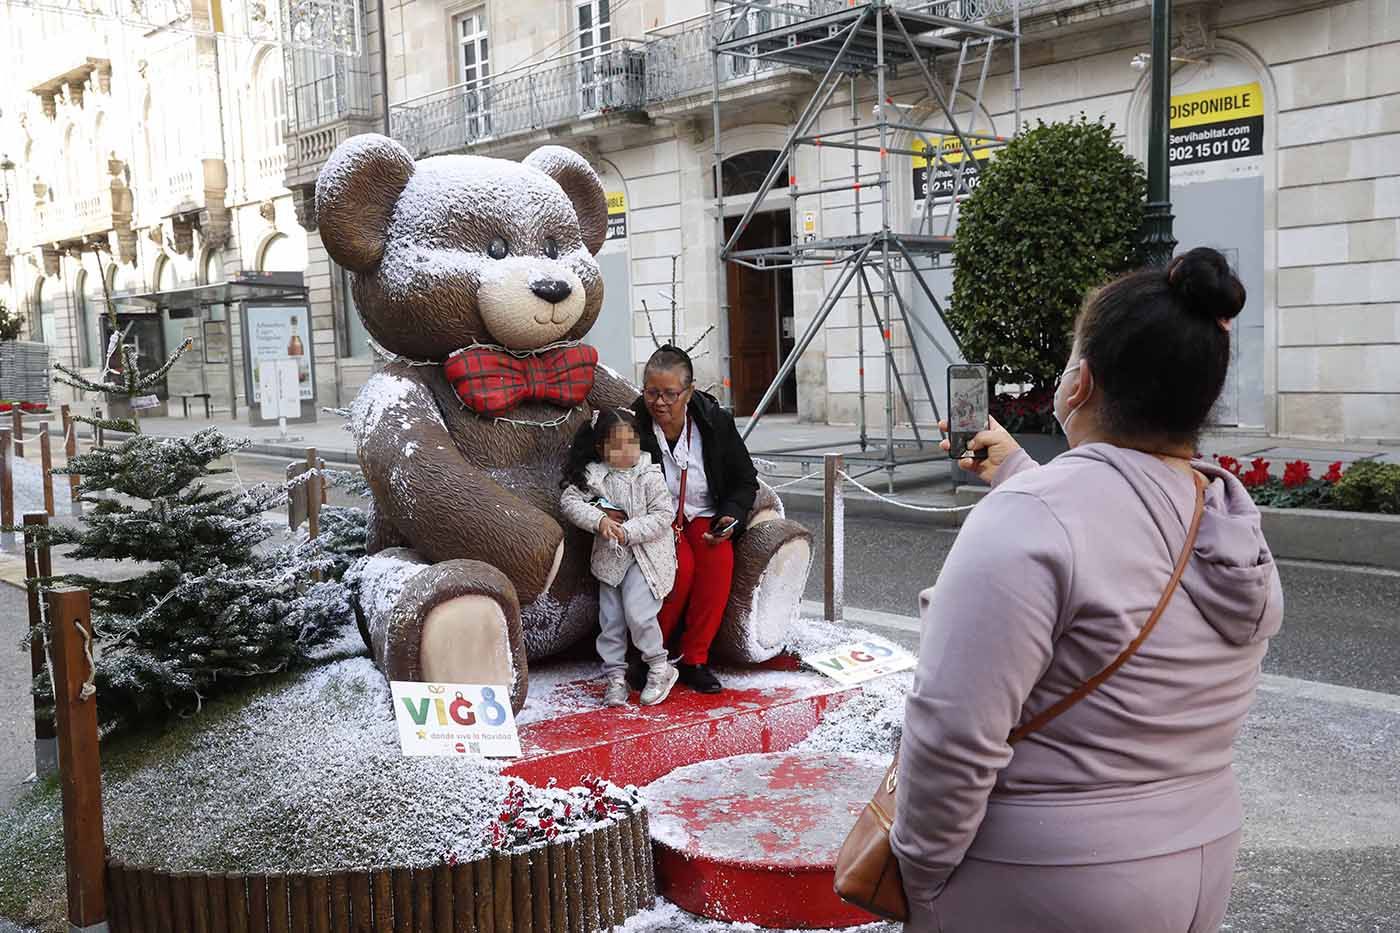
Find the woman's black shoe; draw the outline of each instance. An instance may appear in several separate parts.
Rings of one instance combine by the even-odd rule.
[[[713,694],[721,692],[723,688],[721,682],[707,666],[703,664],[693,665],[681,663],[677,665],[680,682],[686,685],[697,692],[705,694]]]

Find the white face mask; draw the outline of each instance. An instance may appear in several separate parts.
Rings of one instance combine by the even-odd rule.
[[[1053,402],[1052,414],[1068,439],[1069,424],[1084,402],[1073,408],[1062,417],[1060,413],[1060,390],[1065,384],[1065,377],[1072,373],[1078,374],[1081,370],[1082,359],[1062,372],[1058,379]]]

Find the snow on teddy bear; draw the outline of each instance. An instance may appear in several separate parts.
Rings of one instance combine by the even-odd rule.
[[[589,571],[590,537],[560,519],[558,483],[570,440],[596,407],[632,405],[638,389],[597,362],[597,352],[582,341],[601,311],[604,284],[594,257],[604,243],[607,225],[606,197],[599,179],[585,159],[564,148],[545,145],[520,162],[462,154],[415,160],[394,140],[368,133],[340,144],[318,178],[316,204],[321,236],[331,257],[352,272],[355,303],[370,335],[395,358],[369,380],[351,408],[359,460],[373,493],[366,561],[354,571],[361,617],[376,663],[391,680],[512,684],[512,705],[519,711],[528,690],[528,662],[562,651],[594,633],[597,623],[596,584]],[[726,620],[713,648],[721,659],[753,664],[780,653],[795,621],[810,562],[810,533],[784,517],[776,494],[762,488],[747,532],[737,541],[735,579]]]

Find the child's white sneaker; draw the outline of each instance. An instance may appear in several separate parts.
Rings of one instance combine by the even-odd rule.
[[[609,676],[604,696],[604,705],[612,707],[618,707],[627,705],[629,694],[629,690],[622,673]]]
[[[663,659],[650,665],[645,686],[641,693],[640,701],[641,705],[648,706],[660,703],[666,699],[679,678],[678,669],[667,661]]]

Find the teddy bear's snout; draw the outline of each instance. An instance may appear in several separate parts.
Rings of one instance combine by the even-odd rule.
[[[553,277],[532,282],[530,286],[533,293],[542,299],[552,304],[557,304],[568,298],[572,292],[572,288],[568,282]]]

